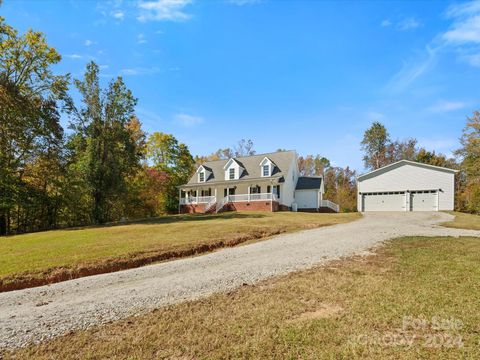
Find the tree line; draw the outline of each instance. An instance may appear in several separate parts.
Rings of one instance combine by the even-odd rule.
[[[43,34],[30,30],[21,35],[0,16],[0,235],[28,232],[62,227],[104,223],[125,218],[139,218],[159,215],[176,209],[178,203],[176,185],[187,181],[194,168],[195,161],[186,145],[181,143],[172,135],[156,132],[147,136],[135,114],[136,99],[121,77],[114,78],[103,88],[100,83],[100,69],[93,61],[87,65],[83,78],[72,80],[70,74],[56,75],[51,68],[61,60],[60,53],[48,45]],[[72,86],[79,92],[81,100],[76,104],[68,92]],[[65,132],[60,123],[62,114],[69,117],[69,129]]]

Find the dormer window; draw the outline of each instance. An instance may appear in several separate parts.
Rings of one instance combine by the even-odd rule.
[[[242,164],[238,161],[232,158],[227,161],[227,162],[224,167],[225,180],[237,180],[241,178],[243,174],[244,170],[243,164]]]
[[[271,177],[274,172],[275,164],[267,157],[265,157],[260,163],[260,171],[261,177]]]
[[[212,175],[212,169],[206,166],[202,165],[197,169],[198,182],[201,183],[206,182]]]
[[[262,173],[263,177],[267,177],[270,176],[270,165],[268,164],[264,165],[263,166],[263,171]]]

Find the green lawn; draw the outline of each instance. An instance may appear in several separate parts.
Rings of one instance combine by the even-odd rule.
[[[122,263],[124,267],[129,267],[128,261],[150,259],[166,253],[168,257],[185,256],[184,252],[194,249],[198,252],[205,252],[219,247],[237,244],[244,241],[264,238],[277,233],[342,223],[357,219],[362,215],[356,214],[323,214],[280,212],[274,213],[250,212],[248,213],[227,213],[215,215],[196,215],[168,216],[130,224],[43,232],[0,238],[0,281],[5,284],[32,278],[39,279],[65,271],[75,278],[75,269],[92,269],[110,264]]]
[[[480,296],[480,238],[436,238],[410,237],[392,241],[371,256],[348,259],[331,263],[326,266],[273,279],[225,293],[160,309],[145,316],[131,318],[86,331],[81,331],[35,346],[4,355],[8,359],[221,359],[480,359],[480,312],[478,308]]]
[[[455,220],[441,224],[447,227],[465,229],[480,230],[480,217],[479,215],[457,212],[453,212],[453,211],[449,214],[455,215]]]

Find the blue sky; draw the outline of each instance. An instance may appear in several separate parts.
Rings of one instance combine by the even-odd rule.
[[[76,78],[81,76],[87,62],[92,59],[100,65],[104,81],[121,74],[139,100],[137,112],[147,132],[158,131],[171,133],[189,146],[193,154],[209,154],[217,149],[234,145],[240,138],[252,138],[257,152],[273,151],[278,148],[295,149],[301,154],[318,153],[329,158],[336,165],[362,170],[360,143],[364,131],[375,119],[385,124],[394,140],[415,136],[424,147],[449,155],[459,146],[458,141],[467,116],[479,108],[480,52],[480,2],[405,1],[397,2],[362,2],[221,0],[217,1],[162,0],[156,1],[22,1],[4,0],[0,13],[12,25],[21,31],[31,28],[45,32],[49,43],[64,56],[56,71],[69,72]]]

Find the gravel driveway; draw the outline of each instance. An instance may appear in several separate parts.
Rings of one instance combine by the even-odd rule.
[[[449,229],[435,225],[441,222],[450,220],[452,216],[445,213],[368,213],[361,219],[351,223],[281,235],[268,240],[233,248],[229,248],[205,255],[168,262],[112,273],[88,277],[36,288],[0,293],[0,348],[20,347],[32,342],[37,342],[75,330],[145,312],[160,306],[232,289],[246,283],[250,284],[269,277],[311,267],[339,257],[362,253],[385,240],[402,236],[414,235],[435,236],[480,236],[480,231]]]

